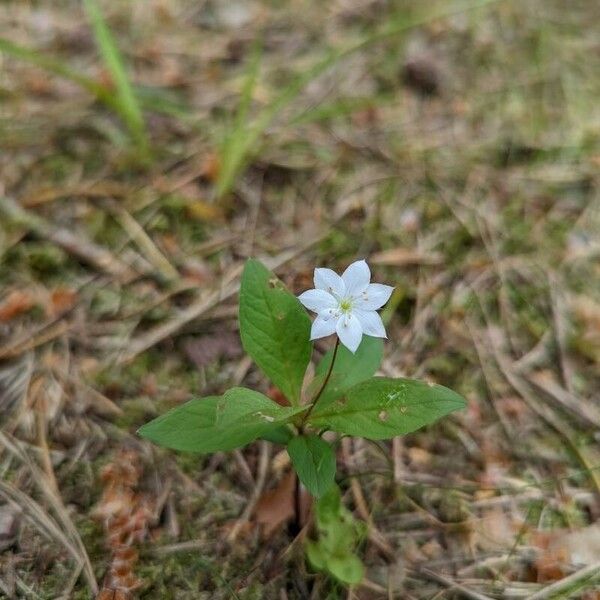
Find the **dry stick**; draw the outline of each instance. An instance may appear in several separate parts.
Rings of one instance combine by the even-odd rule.
[[[37,235],[50,241],[61,247],[67,252],[74,255],[102,272],[122,280],[130,279],[136,275],[131,268],[104,248],[93,243],[64,228],[56,228],[40,217],[24,209],[14,200],[4,197],[0,197],[0,213],[13,222],[29,229]]]
[[[255,486],[250,499],[244,511],[231,530],[227,538],[229,542],[233,542],[239,533],[243,524],[248,521],[259,499],[265,484],[269,461],[269,443],[265,441],[261,441],[261,446],[258,470]]]
[[[561,592],[582,581],[591,578],[600,573],[600,561],[579,570],[569,576],[558,581],[529,596],[528,600],[545,600],[556,594]]]

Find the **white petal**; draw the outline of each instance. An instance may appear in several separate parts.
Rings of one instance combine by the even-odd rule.
[[[348,315],[343,315],[337,320],[336,331],[342,344],[348,348],[353,354],[360,344],[362,337],[362,328],[360,323],[356,317],[352,314],[346,314]]]
[[[312,340],[317,339],[328,336],[336,332],[336,319],[325,319],[319,315],[314,321],[311,328],[311,334],[310,339]]]
[[[341,277],[331,269],[323,268],[316,268],[314,272],[314,284],[316,289],[323,290],[340,298],[344,297],[346,289],[343,281]]]
[[[357,297],[362,291],[366,289],[369,284],[371,275],[370,270],[365,260],[361,260],[350,264],[341,276],[346,288],[346,296]]]
[[[321,318],[326,321],[333,318],[335,319],[339,318],[340,314],[341,314],[340,310],[337,306],[334,308],[327,308],[319,312],[318,315]]]
[[[383,306],[389,299],[394,289],[391,285],[376,284],[369,284],[365,290],[360,294],[355,303],[356,308],[368,311],[373,310],[377,310]]]
[[[371,336],[385,338],[387,337],[384,325],[379,314],[374,311],[365,311],[356,309],[354,312],[362,327],[364,333]]]
[[[335,308],[338,304],[335,298],[326,291],[318,289],[311,289],[302,293],[298,298],[305,307],[310,310],[317,313],[329,308]]]

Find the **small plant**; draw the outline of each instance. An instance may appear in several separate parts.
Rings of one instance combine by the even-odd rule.
[[[355,584],[363,578],[363,566],[355,551],[364,529],[342,505],[339,488],[335,485],[336,463],[333,445],[322,437],[325,432],[381,440],[412,432],[465,405],[462,397],[445,387],[417,380],[373,376],[381,364],[385,328],[377,312],[389,299],[393,287],[370,282],[370,270],[365,260],[352,263],[341,276],[329,269],[315,269],[315,288],[295,297],[276,276],[259,261],[252,259],[247,262],[242,276],[239,312],[240,333],[244,348],[264,373],[287,398],[285,407],[254,390],[236,387],[219,396],[194,399],[145,425],[139,431],[140,435],[160,445],[177,450],[205,453],[229,450],[243,446],[257,439],[264,439],[285,445],[299,480],[317,500],[315,515],[318,539],[307,543],[307,555],[314,568],[328,572],[344,583]],[[305,374],[312,355],[311,340],[337,334],[335,346],[318,362],[313,380],[305,383]],[[318,315],[312,324],[302,305]]]

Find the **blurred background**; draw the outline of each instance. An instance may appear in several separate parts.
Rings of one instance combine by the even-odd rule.
[[[600,395],[600,5],[594,0],[431,2],[380,0],[290,1],[76,0],[51,2],[3,1],[0,13],[0,598],[278,598],[600,598]],[[397,286],[383,314],[388,330],[382,374],[430,379],[460,391],[469,401],[468,409],[429,428],[379,446],[344,438],[338,456],[344,504],[370,526],[360,552],[368,571],[363,585],[349,592],[322,574],[309,572],[288,528],[293,484],[284,448],[261,441],[241,451],[207,457],[166,452],[136,438],[137,427],[193,396],[213,394],[239,383],[275,394],[241,351],[237,329],[237,293],[241,267],[247,256],[262,257],[297,294],[310,286],[315,265],[340,270],[357,258],[368,258],[375,280]],[[561,581],[558,597],[541,589]]]

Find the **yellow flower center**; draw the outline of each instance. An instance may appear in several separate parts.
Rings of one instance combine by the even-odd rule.
[[[348,312],[350,311],[352,307],[352,303],[350,299],[345,299],[341,300],[339,305],[340,309],[344,312]]]

